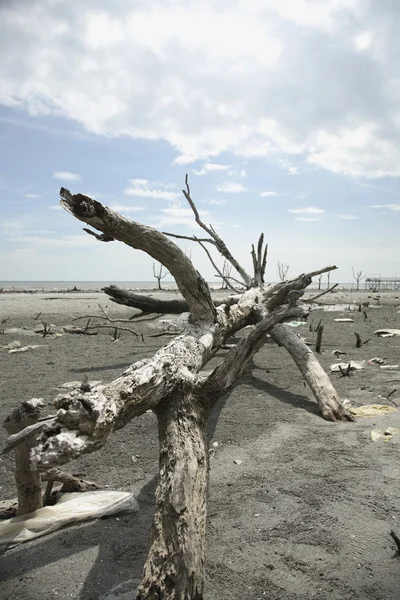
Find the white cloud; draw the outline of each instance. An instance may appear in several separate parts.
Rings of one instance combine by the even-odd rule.
[[[217,185],[217,190],[221,192],[228,193],[238,193],[247,191],[247,188],[240,183],[231,182],[227,182],[218,186]]]
[[[170,226],[178,225],[188,227],[192,229],[198,229],[193,212],[191,208],[187,208],[178,203],[175,203],[168,207],[159,211],[159,215],[152,221],[152,225],[157,228],[163,228]],[[209,211],[199,210],[199,214],[201,218],[210,216]]]
[[[372,33],[369,31],[364,31],[355,36],[354,41],[356,47],[359,51],[363,51],[367,49],[371,44],[373,37]]]
[[[372,208],[383,208],[392,211],[400,211],[400,204],[381,204],[379,205],[373,205]]]
[[[130,205],[114,204],[116,205],[111,205],[109,208],[119,213],[134,213],[138,212],[146,210],[144,209],[146,208],[142,206]]]
[[[346,220],[354,220],[359,219],[359,217],[355,215],[349,214],[343,213],[345,214],[339,214],[337,215],[339,219]]]
[[[288,170],[288,175],[295,175],[299,173],[299,169],[296,167],[289,167]]]
[[[88,247],[93,246],[93,240],[91,236],[87,235],[75,235],[52,237],[42,237],[38,235],[31,235],[27,234],[25,235],[16,235],[11,241],[25,245],[33,246],[35,249],[46,248],[55,248],[66,247],[71,248]],[[43,233],[49,233],[48,231]]]
[[[212,199],[208,201],[204,201],[205,203],[215,205],[225,205],[227,204],[227,200],[225,199]]]
[[[288,209],[288,212],[295,214],[321,214],[325,212],[324,210],[317,207],[303,207],[305,208],[292,209]]]
[[[322,220],[318,218],[306,217],[297,217],[294,219],[298,221],[309,222],[316,222]]]
[[[152,183],[144,179],[131,179],[129,188],[125,189],[124,194],[131,196],[146,198],[150,198],[166,200],[173,200],[181,197],[181,193],[171,191],[171,185],[158,182]]]
[[[57,211],[61,211],[65,210],[60,206],[62,205],[51,205],[47,208],[50,210]]]
[[[199,176],[202,176],[210,172],[221,171],[225,171],[229,169],[230,169],[230,165],[223,165],[218,163],[214,163],[208,162],[209,163],[204,163],[201,169],[202,170],[196,171],[198,170],[193,170],[194,173]]]
[[[53,177],[55,179],[66,181],[78,181],[81,179],[81,175],[66,171],[58,171],[54,172]]]
[[[271,191],[265,191],[258,194],[262,197],[268,197],[277,196],[277,192]]]
[[[40,196],[39,194],[31,193],[26,193],[25,192],[24,197],[34,199],[39,198]]]
[[[242,157],[258,157],[277,162],[283,157],[298,159],[341,174],[364,177],[400,176],[400,78],[397,61],[400,43],[395,26],[400,15],[400,4],[395,2],[367,2],[360,0],[254,0],[250,2],[198,0],[153,0],[151,4],[140,2],[86,0],[82,11],[81,3],[32,0],[16,11],[11,2],[0,3],[2,30],[0,49],[3,56],[13,56],[0,64],[0,103],[35,116],[57,115],[74,121],[92,134],[108,136],[129,136],[137,139],[166,140],[178,154],[175,163],[181,165],[231,152]],[[295,175],[299,169],[290,166],[288,174]]]

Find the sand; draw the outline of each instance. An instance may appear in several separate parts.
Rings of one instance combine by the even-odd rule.
[[[218,402],[209,422],[209,439],[219,445],[212,450],[207,539],[206,600],[308,600],[313,597],[322,600],[397,600],[400,596],[400,559],[390,533],[392,528],[400,532],[400,439],[372,442],[371,429],[389,426],[400,427],[399,413],[349,423],[331,424],[320,418],[313,398],[287,353],[269,342],[256,357],[254,367]],[[112,489],[132,491],[138,496],[139,512],[128,516],[114,517],[70,528],[0,553],[1,598],[30,600],[65,599],[94,600],[121,581],[141,577],[153,511],[158,459],[158,446],[155,416],[148,412],[112,436],[106,448],[66,465],[66,469]],[[22,345],[39,344],[44,348],[16,354],[0,353],[0,416],[2,420],[20,400],[41,396],[49,403],[59,384],[88,376],[106,383],[119,375],[130,363],[153,354],[167,338],[149,337],[157,325],[127,325],[144,334],[144,342],[126,330],[115,343],[110,329],[93,336],[66,335],[49,340],[20,327],[38,328],[42,320],[58,328],[71,322],[71,315],[98,314],[100,303],[115,318],[132,316],[132,308],[114,306],[104,294],[0,294],[0,320],[10,317],[0,328],[0,346],[18,339]],[[337,348],[347,352],[345,359],[368,360],[376,355],[385,358],[387,364],[400,364],[400,337],[378,338],[373,331],[384,327],[400,328],[399,295],[340,292],[326,296],[326,301],[343,304],[340,310],[312,313],[308,323],[324,322],[324,334],[320,361],[326,369],[336,361],[331,351]],[[348,377],[331,374],[335,387],[355,406],[374,403],[400,405],[400,370],[382,370],[379,365],[368,365]],[[0,498],[13,499],[13,456],[0,456]],[[362,312],[347,312],[346,307],[365,300],[378,307],[368,307],[366,322]],[[296,330],[314,344],[316,334],[306,325]],[[333,319],[350,314],[355,323],[337,323]],[[367,344],[355,348],[355,330]],[[7,437],[0,431],[0,447]],[[384,397],[396,387],[388,402]],[[225,353],[221,350],[214,363]]]

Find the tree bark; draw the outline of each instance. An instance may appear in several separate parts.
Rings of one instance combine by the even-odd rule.
[[[34,511],[42,507],[41,480],[40,472],[32,469],[30,459],[30,451],[37,443],[34,434],[25,439],[23,443],[15,448],[15,478],[17,490],[18,506],[17,515],[23,515]],[[11,435],[18,433],[25,428],[35,424],[40,416],[40,408],[45,405],[41,399],[32,399],[22,403],[6,418],[3,424],[4,429]]]
[[[340,400],[336,391],[332,385],[328,376],[311,350],[305,343],[289,326],[282,324],[277,324],[270,332],[271,338],[286,349],[292,357],[297,366],[311,389],[319,406],[323,418],[332,421],[345,420],[352,421],[353,419],[345,409]]]
[[[107,241],[119,240],[133,248],[143,250],[154,259],[164,265],[174,278],[182,294],[189,306],[192,322],[213,323],[215,316],[215,308],[211,298],[209,289],[207,284],[200,274],[196,271],[188,257],[182,252],[180,248],[161,233],[152,228],[122,217],[112,210],[87,196],[80,194],[72,195],[66,188],[61,188],[60,193],[62,207],[78,219],[102,232]]]
[[[208,447],[205,431],[209,409],[203,397],[199,396],[190,384],[184,383],[161,402],[155,410],[158,420],[160,447],[159,480],[156,493],[156,506],[150,541],[150,547],[144,569],[142,581],[137,592],[136,600],[203,600],[205,549],[206,507],[209,465]]]
[[[112,301],[118,304],[125,305],[140,310],[145,313],[174,314],[179,314],[189,311],[189,305],[183,298],[179,299],[169,300],[158,299],[147,295],[136,294],[136,293],[121,289],[113,285],[102,288],[102,291],[109,296]]]

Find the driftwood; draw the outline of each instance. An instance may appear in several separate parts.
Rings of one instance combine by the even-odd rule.
[[[150,409],[157,415],[160,441],[160,468],[150,546],[141,583],[137,592],[137,600],[199,600],[203,599],[204,571],[204,545],[208,475],[208,451],[205,431],[207,417],[216,399],[235,382],[264,343],[268,334],[278,343],[287,349],[314,393],[323,416],[331,421],[350,419],[329,380],[313,353],[284,322],[308,316],[309,307],[298,302],[314,276],[337,268],[327,267],[271,287],[263,284],[266,255],[261,237],[253,256],[254,276],[246,272],[212,228],[202,223],[192,199],[187,180],[185,194],[199,224],[211,237],[201,241],[210,242],[235,269],[244,282],[247,291],[218,306],[213,303],[208,286],[186,255],[162,233],[123,217],[89,197],[61,189],[61,205],[75,217],[100,232],[94,236],[101,241],[119,240],[134,248],[143,250],[166,267],[175,279],[190,316],[186,331],[159,350],[153,357],[133,364],[116,381],[90,389],[75,389],[58,395],[54,402],[58,414],[38,436],[31,453],[31,468],[44,472],[103,446],[112,432],[124,426],[132,419]],[[225,356],[221,363],[207,377],[199,372],[233,334],[249,325],[254,326]],[[135,295],[136,307],[145,312],[173,312],[170,306],[150,306],[147,299]],[[182,312],[182,300],[176,306],[176,312]]]
[[[40,473],[35,470],[31,470],[30,456],[30,452],[36,442],[35,438],[31,435],[25,438],[23,445],[19,444],[15,449],[15,477],[17,492],[18,504],[17,515],[29,513],[37,509],[42,507],[41,486],[41,480]],[[3,424],[4,429],[11,435],[16,435],[26,428],[35,425],[40,415],[40,410],[44,405],[43,400],[35,398],[24,402],[15,409],[5,420]]]

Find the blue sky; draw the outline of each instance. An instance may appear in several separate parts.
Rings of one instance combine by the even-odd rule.
[[[59,208],[59,187],[92,196],[126,216],[165,231],[191,235],[198,231],[180,190],[188,172],[193,198],[207,223],[213,223],[239,260],[250,268],[250,248],[262,230],[269,244],[268,280],[276,280],[276,261],[289,263],[291,275],[332,264],[339,265],[334,281],[352,281],[352,267],[367,274],[400,275],[400,40],[397,33],[400,22],[400,6],[388,0],[274,0],[220,1],[181,0],[69,2],[60,0],[1,3],[0,126],[0,280],[151,280],[153,260],[118,243],[102,244],[82,231],[82,224]],[[208,280],[215,280],[214,271],[202,249],[184,241],[181,246],[192,251],[192,259]]]

